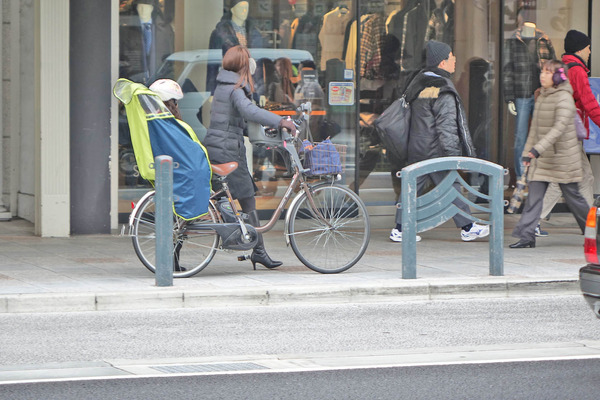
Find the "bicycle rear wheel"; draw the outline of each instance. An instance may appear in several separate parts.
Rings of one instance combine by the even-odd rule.
[[[338,273],[347,270],[359,261],[366,251],[370,237],[370,226],[368,213],[362,200],[353,192],[349,189],[341,186],[329,184],[316,185],[312,190],[312,196],[316,210],[312,208],[308,196],[304,192],[291,209],[288,231],[290,243],[293,250],[302,263],[312,270],[322,273]]]
[[[207,215],[191,221],[185,221],[173,214],[173,246],[174,266],[179,265],[180,269],[184,267],[185,271],[174,269],[173,278],[181,278],[193,276],[207,266],[215,255],[219,242],[219,236],[213,231],[188,231],[187,226],[191,224],[195,225],[218,222],[218,214],[211,201]],[[132,240],[135,251],[140,260],[151,272],[155,273],[156,239],[155,212],[155,195],[153,194],[144,200],[137,210],[133,221]]]

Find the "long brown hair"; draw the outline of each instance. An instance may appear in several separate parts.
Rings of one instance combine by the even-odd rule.
[[[222,65],[225,70],[231,71],[239,74],[240,78],[234,88],[240,88],[248,85],[253,93],[254,89],[254,83],[249,68],[249,61],[250,55],[248,49],[240,45],[233,46],[225,54],[223,58]]]
[[[281,65],[280,71],[282,87],[284,93],[289,97],[290,101],[293,101],[294,97],[294,89],[292,83],[292,64],[290,59],[285,57],[281,57],[275,61],[275,65]]]

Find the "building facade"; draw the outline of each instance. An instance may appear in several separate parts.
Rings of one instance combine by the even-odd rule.
[[[149,85],[157,78],[177,79],[186,94],[179,104],[184,118],[202,139],[209,125],[211,100],[223,52],[237,43],[247,46],[259,65],[254,76],[257,104],[282,116],[294,116],[298,107],[311,101],[310,130],[315,142],[329,138],[344,150],[342,182],[357,191],[374,215],[392,215],[400,187],[393,173],[403,167],[380,143],[372,125],[374,119],[401,94],[412,74],[423,66],[422,49],[428,39],[449,43],[458,59],[454,82],[463,99],[478,157],[504,165],[511,173],[508,185],[515,179],[514,138],[519,128],[511,111],[538,87],[536,75],[545,57],[561,58],[565,33],[572,28],[588,33],[592,39],[591,76],[598,75],[600,60],[594,53],[594,45],[600,42],[600,33],[592,29],[591,21],[600,15],[600,8],[589,0],[336,0],[2,0],[2,140],[0,187],[0,219],[21,218],[34,222],[36,234],[47,236],[111,232],[130,211],[132,205],[150,186],[138,176],[125,113],[111,93],[115,81],[121,77]],[[273,209],[288,178],[285,162],[277,151],[249,146],[249,168],[256,182],[259,209]],[[515,47],[524,50],[531,79],[512,79]],[[598,156],[591,154],[592,166],[600,173]]]

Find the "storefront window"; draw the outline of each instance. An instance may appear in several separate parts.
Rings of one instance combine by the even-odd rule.
[[[231,47],[238,44],[246,46],[257,63],[256,72],[253,76],[255,87],[254,101],[260,106],[283,117],[299,117],[298,108],[311,109],[307,119],[313,141],[331,140],[340,150],[344,167],[342,183],[353,182],[355,173],[356,113],[356,77],[353,63],[348,65],[345,59],[355,58],[355,40],[350,44],[347,29],[355,18],[356,8],[353,1],[287,0],[210,1],[172,0],[120,0],[120,76],[149,85],[158,78],[170,78],[179,82],[185,94],[179,102],[183,120],[190,124],[200,139],[204,138],[210,123],[210,109],[223,54]],[[274,209],[291,175],[281,153],[269,148],[253,146],[246,142],[250,170],[258,188],[257,201],[259,208]],[[123,114],[120,126],[120,198],[124,209],[148,187],[137,175],[126,120]],[[257,129],[251,124],[248,129]],[[120,209],[122,213],[130,210]]]
[[[505,105],[502,143],[503,141],[505,152],[503,160],[505,166],[511,170],[511,183],[523,172],[520,159],[526,139],[534,105],[534,93],[540,87],[539,76],[542,64],[549,59],[561,59],[564,52],[564,39],[567,32],[573,28],[587,33],[588,0],[555,1],[522,0],[520,1],[507,1],[504,18],[503,32],[504,46],[503,73],[503,98]]]
[[[183,118],[203,140],[209,126],[212,96],[224,51],[236,44],[246,45],[258,64],[254,75],[256,104],[281,116],[296,116],[298,107],[307,102],[312,103],[308,126],[314,141],[329,139],[345,149],[342,182],[358,192],[368,205],[393,206],[399,194],[400,182],[394,174],[403,167],[381,144],[372,123],[404,90],[411,77],[424,66],[424,45],[431,39],[449,44],[457,58],[454,82],[463,102],[478,157],[504,165],[515,176],[515,144],[528,128],[530,113],[524,108],[536,89],[540,63],[545,59],[562,56],[564,37],[569,28],[587,32],[588,0],[487,0],[210,0],[120,0],[120,76],[149,85],[158,78],[173,78],[183,87],[184,97],[179,103]],[[247,145],[249,166],[258,188],[258,208],[273,209],[289,179],[289,172],[281,154],[275,150]],[[149,186],[137,176],[126,119],[122,114],[119,128],[120,213],[129,213],[129,203],[138,199]],[[517,63],[527,62],[527,77],[519,75]],[[477,186],[478,177],[472,177],[471,182]]]

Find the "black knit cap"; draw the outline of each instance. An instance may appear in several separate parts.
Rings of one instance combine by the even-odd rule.
[[[437,67],[441,61],[448,59],[449,56],[452,50],[448,44],[432,40],[427,42],[426,49],[426,67]]]
[[[571,30],[567,32],[564,41],[564,46],[565,52],[570,53],[575,53],[585,48],[591,44],[590,38],[585,34],[579,31],[575,30]]]
[[[243,1],[250,2],[247,0],[230,0],[230,4],[229,5],[230,9],[237,5],[239,3]]]

